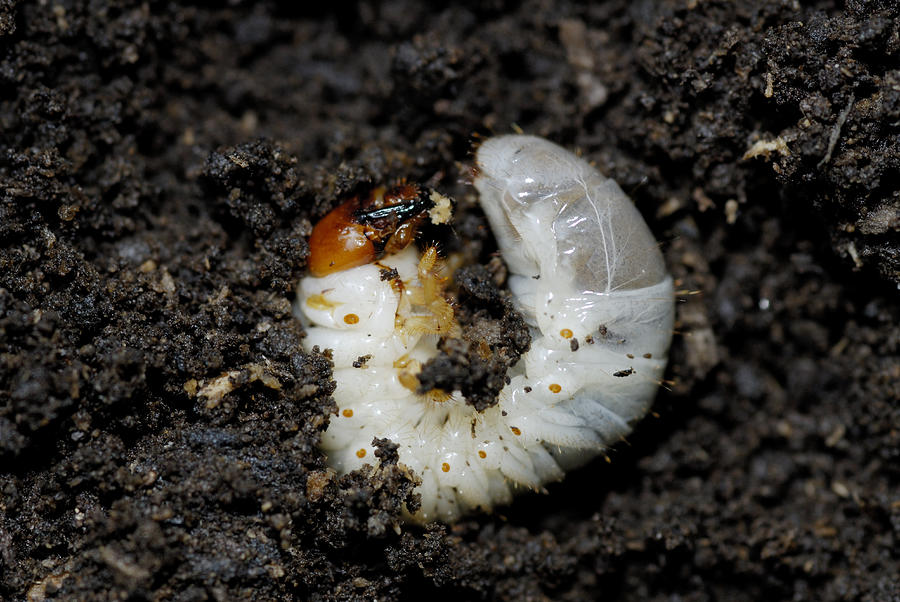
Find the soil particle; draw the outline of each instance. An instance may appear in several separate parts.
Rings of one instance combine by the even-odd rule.
[[[893,2],[669,1],[466,3],[442,9],[411,2],[317,5],[231,4],[225,8],[112,0],[48,4],[0,1],[0,530],[0,598],[80,600],[383,599],[900,600],[900,225],[900,71],[900,10]],[[519,128],[580,150],[628,191],[660,240],[679,292],[678,323],[665,389],[630,438],[542,495],[522,495],[509,507],[447,527],[403,525],[402,506],[416,508],[415,477],[399,462],[390,441],[376,440],[378,467],[336,476],[316,445],[335,408],[328,351],[302,352],[303,329],[291,312],[294,284],[304,273],[311,225],[350,194],[405,178],[448,194],[457,201],[452,230],[422,232],[468,263],[456,276],[458,316],[465,332],[422,372],[428,387],[464,388],[477,408],[492,404],[507,369],[528,347],[527,331],[504,288],[505,270],[467,180],[473,139]],[[216,403],[200,392],[216,382]]]

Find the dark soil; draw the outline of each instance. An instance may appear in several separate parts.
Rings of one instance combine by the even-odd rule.
[[[87,600],[379,599],[728,600],[900,600],[900,57],[900,7],[893,1],[617,0],[586,8],[576,2],[472,2],[435,12],[419,2],[367,3],[229,3],[224,9],[183,3],[0,0],[0,598]],[[315,446],[333,408],[329,358],[301,351],[302,328],[291,314],[292,286],[304,274],[310,225],[346,195],[401,178],[436,188],[458,200],[454,230],[424,233],[485,267],[464,272],[460,304],[490,332],[503,334],[516,317],[498,309],[503,269],[467,178],[473,139],[517,128],[583,151],[632,195],[661,241],[682,293],[668,387],[628,442],[549,490],[454,526],[394,528],[402,501],[413,503],[412,480],[387,441],[379,442],[383,468],[337,478]],[[490,343],[500,359],[477,367],[486,391],[524,342],[499,336]],[[448,370],[457,370],[471,348],[447,349]],[[198,394],[224,372],[230,393]],[[435,382],[460,377],[435,368]]]

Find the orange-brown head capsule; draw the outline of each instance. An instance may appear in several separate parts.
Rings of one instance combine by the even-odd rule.
[[[411,243],[419,226],[433,205],[427,194],[422,193],[417,186],[405,184],[386,189],[380,186],[364,198],[354,197],[338,206],[319,221],[314,228],[309,242],[310,252],[308,263],[310,273],[317,277],[369,263],[387,255],[399,252]]]
[[[310,253],[308,260],[309,270],[313,276],[319,277],[335,272],[366,264],[376,259],[376,248],[366,235],[364,226],[353,219],[353,214],[360,204],[356,197],[337,207],[322,218],[313,229],[309,242]]]

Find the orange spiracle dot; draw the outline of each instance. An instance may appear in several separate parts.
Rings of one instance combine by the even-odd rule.
[[[562,389],[562,387],[558,384],[554,383],[549,385],[549,390],[553,393],[559,393]]]
[[[479,450],[478,453],[479,457],[483,459],[486,458],[486,452],[482,450]]]
[[[511,427],[510,429],[513,433],[514,434],[518,436],[521,435],[521,430],[517,427]]]
[[[373,244],[366,235],[365,227],[354,220],[353,213],[359,206],[359,201],[355,197],[337,207],[323,217],[315,226],[309,240],[310,252],[308,262],[310,273],[317,278],[331,273],[366,264],[376,259],[376,251]]]
[[[353,416],[353,410],[351,409],[346,409],[342,411],[343,416],[349,418]]]
[[[362,448],[360,448],[356,453],[357,457],[362,458],[366,456],[366,450]]]
[[[443,463],[441,468],[444,473],[449,472],[450,468],[450,466],[447,462]]]
[[[343,318],[344,322],[350,325],[359,323],[359,318],[356,314],[352,313],[347,313]]]
[[[568,339],[572,338],[573,334],[573,332],[569,329],[565,329],[560,330],[560,336],[566,339]]]

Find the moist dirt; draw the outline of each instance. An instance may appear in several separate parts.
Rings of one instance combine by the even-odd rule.
[[[0,0],[0,599],[119,600],[423,600],[900,600],[900,10],[896,2],[679,1],[620,0],[596,3],[490,0],[436,9],[419,2],[252,3],[52,2]],[[455,295],[463,331],[422,374],[427,386],[463,387],[476,407],[490,406],[508,368],[528,346],[527,330],[509,300],[502,261],[471,187],[471,150],[480,138],[520,130],[578,149],[630,193],[660,241],[679,291],[676,335],[666,379],[652,411],[627,441],[542,494],[525,493],[510,506],[448,526],[402,526],[400,505],[415,504],[414,481],[389,440],[378,441],[380,467],[340,477],[331,472],[316,444],[335,408],[328,352],[302,350],[303,328],[292,314],[293,286],[304,275],[311,225],[348,195],[402,179],[438,189],[457,202],[452,227],[424,229],[419,239],[458,259]]]

